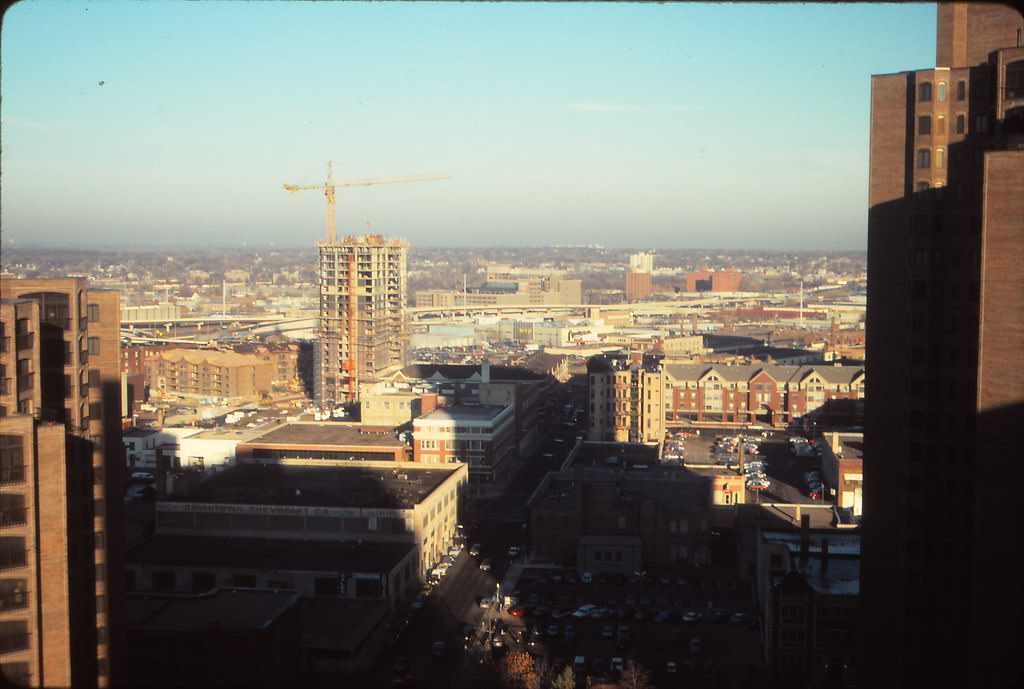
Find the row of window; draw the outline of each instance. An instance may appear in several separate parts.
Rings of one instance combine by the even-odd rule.
[[[933,93],[933,84],[930,82],[923,82],[918,85],[918,100],[922,102],[932,101]],[[934,92],[935,100],[940,102],[947,100],[947,82],[940,81],[935,84]],[[967,92],[966,81],[961,80],[957,82],[955,90],[956,99],[961,101],[966,99]]]

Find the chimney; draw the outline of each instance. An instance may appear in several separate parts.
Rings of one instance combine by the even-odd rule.
[[[809,528],[810,514],[803,514],[801,518],[800,545],[800,553],[801,557],[805,557],[808,555],[809,545]]]

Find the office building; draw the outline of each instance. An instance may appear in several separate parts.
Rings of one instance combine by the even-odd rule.
[[[358,400],[359,383],[373,382],[382,373],[398,369],[404,364],[408,340],[405,318],[406,298],[406,253],[409,245],[404,240],[386,239],[376,234],[319,242],[320,316],[316,335],[318,343],[314,385],[317,404],[325,410]]]
[[[84,278],[20,280],[5,276],[0,277],[0,496],[0,570],[0,669],[4,678],[26,686],[109,686],[116,681],[122,644],[121,605],[123,594],[122,509],[125,460],[121,437],[121,396],[119,342],[119,293],[89,288]]]
[[[776,686],[852,687],[857,660],[858,618],[857,594],[859,589],[861,536],[857,531],[809,528],[810,516],[801,516],[801,528],[784,530],[758,529],[755,588],[764,626],[764,649],[766,664]]]
[[[1020,687],[1019,634],[1007,633],[1007,615],[1021,608],[1021,515],[1014,492],[993,484],[993,477],[1014,476],[1019,470],[1019,430],[1024,424],[1024,139],[1024,16],[1007,5],[955,3],[938,5],[935,67],[872,77],[868,236],[867,365],[871,372],[865,416],[862,612],[864,647],[862,687]]]
[[[467,463],[469,467],[469,482],[504,485],[510,477],[511,462],[516,456],[514,408],[510,405],[476,405],[458,405],[435,409],[413,421],[414,457],[416,462],[428,464]]]
[[[652,293],[653,289],[652,285],[653,255],[642,252],[630,256],[629,269],[626,274],[625,287],[625,297],[627,301],[633,301],[649,297]]]
[[[686,292],[739,292],[744,273],[730,269],[719,271],[711,271],[706,269],[687,273],[686,278]]]
[[[582,442],[559,471],[547,473],[528,501],[532,560],[576,567],[580,571],[628,574],[658,568],[662,570],[677,565],[704,565],[710,562],[711,527],[713,479],[676,466],[658,465],[657,448],[635,444]]]

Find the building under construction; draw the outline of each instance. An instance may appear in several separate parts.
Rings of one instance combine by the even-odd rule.
[[[408,336],[405,320],[406,293],[406,257],[408,244],[405,240],[385,239],[377,234],[319,242],[320,312],[317,334],[315,381],[316,401],[321,408],[329,409],[357,399],[359,383],[373,382],[379,375],[399,369],[404,365]]]

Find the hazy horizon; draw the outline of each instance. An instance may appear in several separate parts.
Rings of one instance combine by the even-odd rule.
[[[282,184],[322,185],[331,159],[336,180],[446,173],[450,180],[338,189],[337,235],[376,233],[431,247],[599,244],[611,249],[658,246],[666,249],[862,251],[866,248],[869,75],[923,67],[934,62],[935,4],[806,4],[492,3],[70,2],[23,0],[4,14],[2,45],[3,247],[49,246],[70,248],[307,247],[324,238],[325,204],[321,190],[286,193]]]

